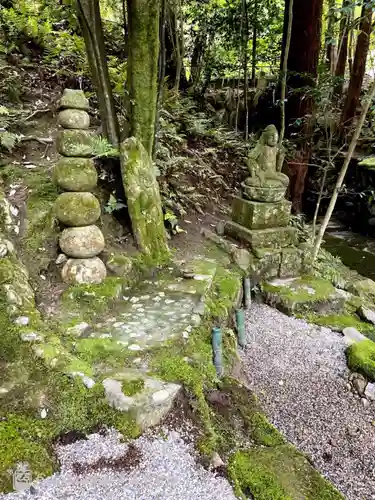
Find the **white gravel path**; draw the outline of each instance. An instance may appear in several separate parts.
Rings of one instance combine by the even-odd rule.
[[[35,484],[35,491],[0,495],[0,499],[13,500],[236,500],[233,491],[227,480],[216,476],[196,463],[192,447],[184,442],[176,431],[169,432],[165,438],[143,436],[132,442],[141,452],[140,464],[128,472],[104,469],[97,472],[78,475],[72,471],[74,463],[88,464],[96,462],[101,457],[113,459],[124,455],[129,446],[121,442],[119,433],[114,431],[105,436],[92,434],[87,441],[83,440],[57,449],[62,471]]]
[[[256,393],[266,413],[273,424],[283,432],[285,436],[312,459],[315,466],[335,484],[349,500],[375,500],[375,427],[371,424],[375,419],[375,402],[367,409],[346,387],[349,373],[346,366],[344,342],[341,335],[328,329],[310,325],[303,321],[288,317],[276,310],[265,305],[253,304],[247,315],[247,346],[241,355],[252,388]]]

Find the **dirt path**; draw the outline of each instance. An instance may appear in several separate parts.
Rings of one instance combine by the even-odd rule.
[[[251,381],[251,387],[257,394],[272,423],[285,434],[287,438],[310,457],[317,468],[332,481],[349,500],[366,500],[375,499],[375,428],[373,424],[375,416],[375,403],[365,409],[359,399],[346,388],[348,373],[345,358],[345,345],[340,335],[326,328],[317,327],[287,316],[265,305],[254,304],[247,315],[247,332],[248,344],[242,355],[245,369]]]

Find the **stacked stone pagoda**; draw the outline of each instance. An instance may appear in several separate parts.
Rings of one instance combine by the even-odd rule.
[[[242,197],[233,196],[232,221],[226,222],[224,228],[224,233],[251,248],[252,258],[251,271],[257,272],[266,277],[292,277],[308,272],[310,251],[303,245],[299,245],[297,228],[290,226],[291,203],[285,199],[286,192],[289,181],[287,176],[277,171],[278,157],[278,131],[272,124],[265,129],[260,140],[255,148],[250,152],[248,164],[250,176],[242,185]]]
[[[89,105],[83,91],[66,89],[60,101],[59,124],[62,129],[58,132],[57,149],[61,156],[54,169],[54,181],[64,193],[60,194],[55,203],[55,214],[63,228],[59,241],[60,249],[68,258],[62,270],[62,277],[65,282],[72,283],[99,283],[106,277],[106,267],[98,256],[103,251],[105,244],[104,236],[96,223],[101,216],[100,202],[92,192],[97,184],[97,172],[92,158],[93,154],[93,133],[88,130],[90,125],[90,118],[88,113]]]

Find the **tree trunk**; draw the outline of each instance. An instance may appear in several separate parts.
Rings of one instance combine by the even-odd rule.
[[[283,54],[282,69],[281,93],[280,106],[281,106],[280,111],[280,126],[279,147],[279,151],[277,169],[281,173],[283,160],[284,160],[282,152],[283,150],[283,144],[285,133],[285,108],[286,94],[287,84],[288,62],[290,49],[291,37],[293,18],[293,6],[294,0],[289,0],[288,11],[288,16],[286,22],[286,32],[285,45]]]
[[[257,25],[258,21],[257,17],[258,5],[258,0],[255,0],[253,15],[253,27],[252,48],[252,76],[251,78],[252,82],[252,86],[255,87],[256,83],[256,69],[257,47]]]
[[[368,6],[366,1],[362,8],[360,28],[360,33],[358,36],[356,49],[347,97],[346,98],[340,122],[342,130],[346,127],[350,125],[356,114],[357,108],[359,103],[361,90],[365,74],[367,57],[369,49],[370,36],[372,25],[372,7]]]
[[[248,141],[248,123],[249,119],[248,102],[248,52],[249,32],[249,28],[248,9],[247,0],[244,0],[245,18],[245,28],[243,44],[244,46],[243,51],[244,49],[244,96],[245,118],[245,140]],[[253,71],[255,76],[255,62],[256,52],[254,53],[254,44],[253,47]],[[254,25],[253,31],[254,30],[256,38],[256,30]]]
[[[351,16],[350,12],[343,11],[340,23],[340,32],[339,41],[338,54],[335,71],[335,76],[340,79],[337,83],[335,89],[335,93],[340,96],[342,95],[344,82],[345,72],[348,55],[349,28]],[[346,8],[350,6],[353,0],[343,0],[342,4],[342,8]]]
[[[202,65],[207,44],[207,31],[206,26],[203,26],[197,34],[195,38],[193,51],[191,61],[191,76],[190,80],[192,85],[195,90],[199,84],[201,77],[202,69]]]
[[[128,6],[129,40],[128,73],[129,109],[129,136],[133,136],[140,140],[151,157],[154,141],[157,100],[158,61],[159,51],[159,26],[160,0],[127,0]]]
[[[312,122],[311,117],[313,113],[314,103],[312,97],[306,97],[306,93],[302,89],[315,86],[316,81],[320,47],[321,21],[323,6],[323,0],[294,0],[293,7],[293,18],[290,48],[288,62],[288,69],[289,73],[288,84],[294,91],[287,101],[286,112],[287,130],[291,132],[290,123],[294,124],[293,131],[297,133],[300,139],[301,148],[298,155],[298,161],[291,164],[289,173],[291,177],[290,194],[293,206],[293,211],[297,213],[302,210],[302,199],[309,160],[311,155],[311,148]],[[290,0],[286,0],[285,5],[283,55],[285,51],[287,32],[287,25],[289,17],[289,4]]]
[[[336,22],[335,14],[336,0],[328,0],[328,21],[326,33],[325,37],[326,39],[325,45],[326,47],[326,58],[327,66],[331,73],[333,74],[336,63],[335,58],[336,60],[335,53],[336,46],[335,35],[335,20]]]
[[[119,143],[119,127],[114,105],[112,90],[109,77],[101,18],[99,6],[99,0],[77,0],[77,12],[84,39],[94,86],[96,90],[99,104],[100,116],[104,134],[109,141],[113,146],[117,147]]]
[[[163,95],[165,74],[166,56],[165,40],[166,22],[166,0],[161,0],[161,12],[159,32],[160,47],[159,54],[158,79],[157,99],[157,103],[155,123],[155,131],[153,151],[153,159],[155,160],[158,142],[158,135],[160,123],[160,112],[163,100]]]

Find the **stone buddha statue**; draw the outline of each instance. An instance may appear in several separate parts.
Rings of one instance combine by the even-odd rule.
[[[289,179],[287,175],[277,171],[279,155],[283,154],[278,147],[278,131],[274,125],[269,125],[264,130],[255,148],[249,153],[247,165],[250,173],[250,177],[246,179],[245,184],[252,186],[257,186],[263,188],[286,188],[289,183]]]

